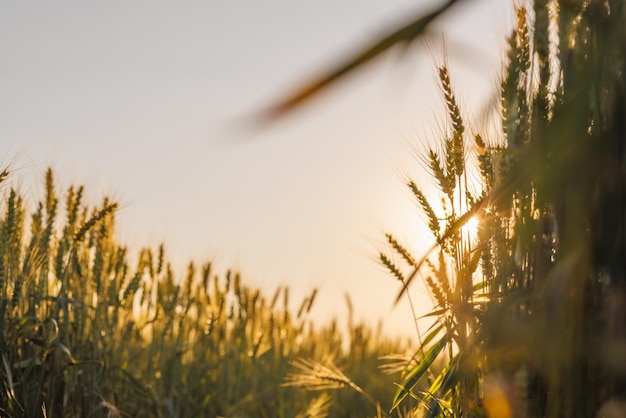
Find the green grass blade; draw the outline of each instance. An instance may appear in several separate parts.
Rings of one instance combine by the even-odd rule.
[[[459,379],[458,372],[458,364],[460,360],[460,355],[457,355],[452,359],[431,385],[423,401],[429,401],[427,417],[437,417],[441,411],[441,398],[458,383]]]
[[[406,397],[429,368],[446,345],[448,341],[447,335],[442,338],[426,352],[423,359],[411,372],[405,379],[402,385],[397,390],[393,400],[391,411],[395,410]]]

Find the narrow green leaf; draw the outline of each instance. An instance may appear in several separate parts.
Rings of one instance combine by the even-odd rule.
[[[432,311],[419,317],[419,319],[430,317],[439,317],[446,313],[450,311],[449,307],[444,309],[440,309]]]
[[[473,288],[472,288],[474,292],[482,290],[486,288],[489,283],[485,280],[483,280],[473,285]]]
[[[447,335],[446,335],[429,349],[422,360],[405,379],[402,385],[398,389],[394,397],[393,403],[391,411],[395,410],[406,397],[429,368],[446,345],[448,341]]]
[[[422,350],[436,337],[443,328],[443,325],[439,325],[439,326],[432,330],[424,339],[420,348]]]
[[[452,359],[444,369],[437,377],[434,381],[423,399],[424,402],[429,402],[427,417],[436,417],[439,413],[441,409],[441,398],[459,382],[458,372],[458,368],[457,366],[460,360],[460,355],[457,355]]]

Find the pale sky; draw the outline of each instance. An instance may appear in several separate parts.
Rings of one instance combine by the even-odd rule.
[[[19,186],[33,201],[41,196],[41,179],[48,165],[55,169],[59,187],[84,182],[95,205],[106,193],[121,203],[118,220],[120,240],[138,252],[142,246],[157,247],[161,240],[181,276],[187,262],[212,260],[219,271],[240,270],[245,282],[271,293],[280,285],[289,285],[295,305],[316,286],[320,290],[313,314],[320,319],[345,315],[344,292],[350,293],[358,319],[383,320],[386,332],[412,334],[411,316],[405,301],[392,308],[400,285],[375,261],[386,230],[395,234],[408,246],[418,250],[429,239],[421,217],[402,182],[407,174],[426,187],[430,183],[410,149],[432,140],[445,124],[434,68],[444,60],[441,45],[444,32],[453,81],[465,115],[477,114],[493,90],[511,14],[508,0],[467,0],[437,26],[427,44],[417,43],[408,51],[395,50],[292,115],[263,130],[249,133],[238,129],[241,120],[332,65],[391,27],[436,3],[412,0],[224,1],[211,0],[178,2],[128,1],[0,1],[0,114],[1,162],[14,168],[10,183]],[[429,301],[420,285],[412,290],[423,314],[428,310]]]

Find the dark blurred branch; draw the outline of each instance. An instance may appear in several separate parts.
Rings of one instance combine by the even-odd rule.
[[[435,10],[425,15],[421,14],[405,26],[395,30],[374,42],[357,53],[352,57],[332,70],[324,74],[290,94],[276,104],[261,112],[257,122],[266,123],[274,121],[285,116],[320,93],[326,90],[343,77],[352,73],[357,69],[362,67],[396,45],[403,44],[407,45],[424,34],[426,30],[433,21],[453,6],[459,0],[448,0]]]

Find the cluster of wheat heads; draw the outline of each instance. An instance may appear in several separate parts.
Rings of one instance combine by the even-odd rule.
[[[210,263],[197,267],[190,263],[184,276],[177,278],[165,256],[163,247],[142,249],[136,257],[115,238],[116,205],[105,198],[100,208],[90,208],[84,203],[84,187],[68,187],[63,204],[57,195],[51,170],[45,175],[45,196],[32,212],[19,192],[4,182],[0,218],[0,417],[114,416],[160,417],[227,416],[348,416],[352,409],[362,416],[376,414],[374,406],[365,406],[351,393],[315,394],[282,385],[297,358],[332,358],[377,399],[391,399],[393,378],[377,379],[379,353],[404,351],[408,342],[388,339],[364,324],[349,324],[349,343],[336,323],[314,325],[309,314],[317,292],[304,299],[296,312],[289,309],[289,289],[280,287],[270,298],[257,289],[244,285],[238,274],[228,272],[223,275],[213,274]]]
[[[453,132],[444,142],[444,152],[428,151],[429,167],[449,205],[439,215],[414,183],[409,184],[436,238],[438,255],[418,261],[389,234],[388,241],[393,250],[413,271],[407,275],[391,256],[381,255],[381,260],[403,284],[403,290],[418,271],[424,276],[437,305],[432,313],[437,319],[418,349],[419,365],[408,367],[394,404],[411,395],[421,400],[426,416],[590,417],[616,407],[625,395],[626,374],[622,349],[626,334],[624,322],[626,254],[626,165],[624,115],[626,108],[625,64],[626,6],[620,1],[590,2],[540,0],[516,8],[516,24],[508,40],[508,64],[504,72],[501,93],[502,132],[490,146],[477,134],[473,137],[483,184],[480,194],[467,193],[467,181],[458,175],[458,163],[464,155],[453,139],[463,133],[455,102],[449,89],[445,69],[440,74]],[[480,220],[477,240],[468,244],[460,228],[471,216]],[[431,367],[444,351],[448,357],[442,370]],[[457,209],[466,198],[465,212],[460,216],[451,197],[456,194]],[[425,379],[430,387],[420,392],[413,385]],[[626,413],[622,406],[617,415]]]
[[[542,1],[517,10],[517,25],[510,38],[509,61],[502,88],[503,124],[509,158],[508,173],[494,191],[505,190],[501,197],[494,197],[494,208],[506,215],[511,236],[504,242],[492,246],[496,259],[504,259],[491,278],[497,296],[489,305],[484,318],[486,371],[492,381],[500,382],[497,395],[510,410],[529,416],[595,416],[610,399],[623,396],[626,368],[614,366],[621,356],[615,347],[623,343],[625,333],[611,324],[624,318],[616,306],[623,305],[626,195],[623,116],[626,90],[623,78],[626,55],[624,51],[626,10],[622,1],[592,2]]]
[[[420,409],[434,416],[454,414],[465,414],[478,408],[479,376],[473,372],[482,337],[480,313],[488,289],[480,273],[491,268],[484,263],[480,269],[481,261],[491,261],[484,228],[497,226],[494,218],[489,227],[483,218],[479,233],[458,227],[471,217],[481,217],[481,212],[475,209],[484,198],[487,187],[481,187],[473,180],[480,172],[483,182],[490,181],[493,177],[491,153],[500,152],[494,147],[489,149],[479,134],[469,140],[467,130],[453,90],[448,68],[444,65],[438,68],[438,75],[446,105],[450,129],[446,134],[441,149],[428,149],[424,159],[441,193],[442,203],[440,211],[431,204],[425,194],[414,181],[408,181],[408,187],[425,216],[430,230],[437,242],[434,257],[417,258],[391,234],[385,235],[393,254],[380,253],[380,261],[405,287],[416,274],[423,274],[436,306],[431,315],[437,319],[422,339],[415,355],[418,361],[407,366],[394,399],[393,409],[410,397],[420,398]],[[470,153],[476,153],[479,168],[478,173],[472,166]],[[438,361],[443,353],[447,354],[447,362],[443,366]]]

